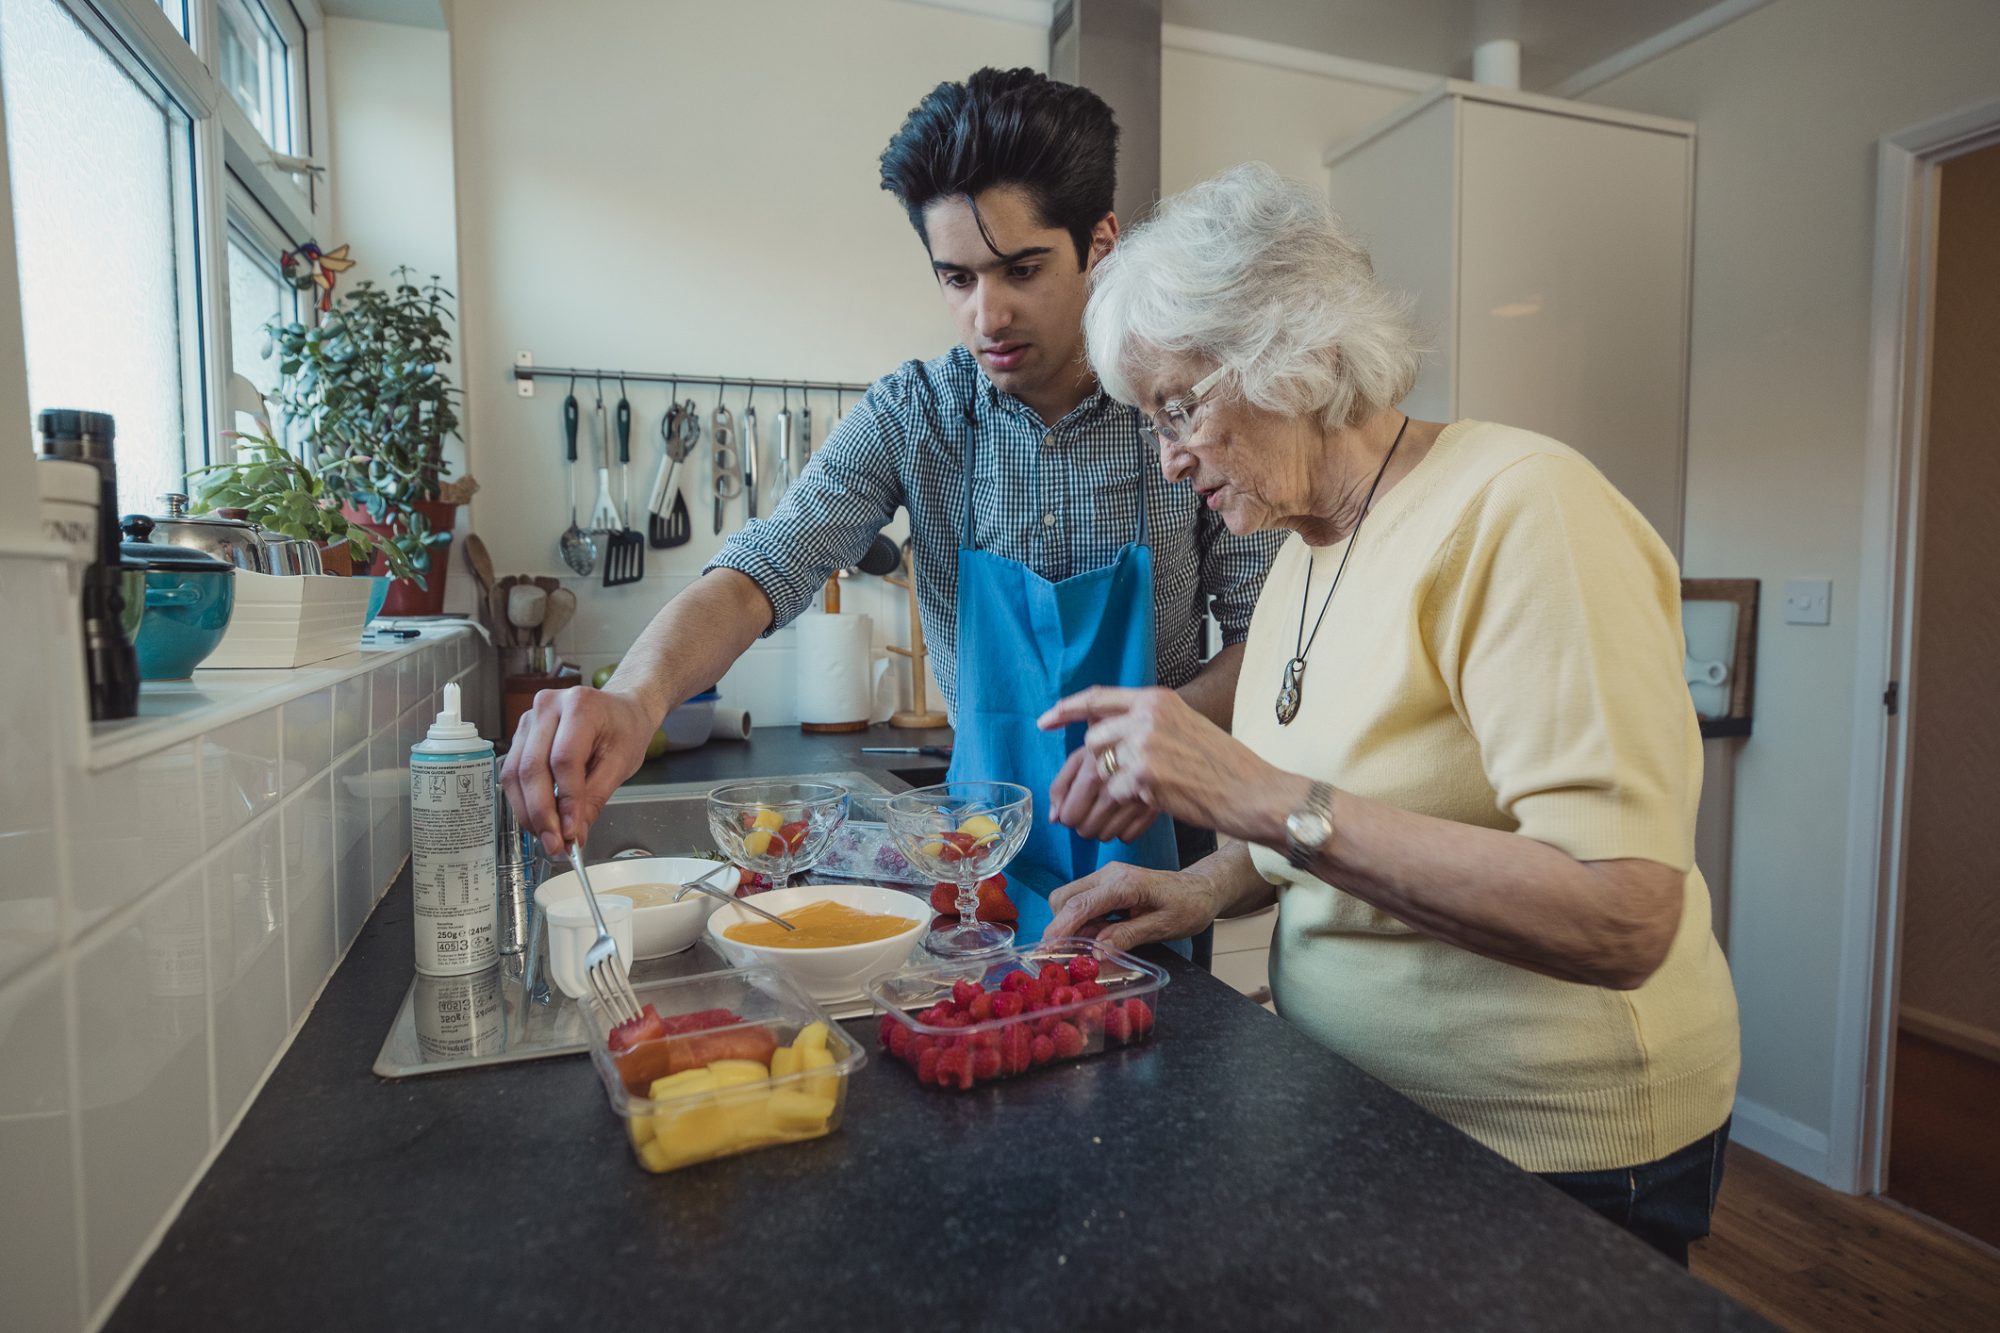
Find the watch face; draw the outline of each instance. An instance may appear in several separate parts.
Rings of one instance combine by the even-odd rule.
[[[1330,821],[1316,812],[1297,812],[1287,818],[1287,833],[1295,844],[1308,848],[1316,848],[1325,841],[1331,831]]]

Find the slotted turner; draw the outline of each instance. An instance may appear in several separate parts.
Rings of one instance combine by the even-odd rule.
[[[656,480],[650,506],[648,536],[653,549],[670,549],[684,545],[691,540],[691,520],[688,508],[677,482],[678,467],[687,456],[691,442],[689,426],[697,433],[700,427],[694,420],[696,409],[691,401],[685,404],[675,403],[662,421],[661,430],[664,446],[661,475]],[[669,490],[674,497],[670,512],[664,515],[659,511]]]
[[[642,578],[645,543],[645,536],[630,525],[609,502],[608,466],[610,449],[608,438],[605,443],[606,469],[600,472],[602,484],[598,511],[601,516],[608,509],[603,587],[622,586],[637,582]],[[630,508],[629,480],[631,407],[622,390],[615,411],[621,473],[621,485],[626,511]]]

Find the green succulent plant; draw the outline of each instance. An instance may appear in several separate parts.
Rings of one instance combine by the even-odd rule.
[[[390,574],[399,578],[418,578],[418,570],[409,553],[392,543],[378,542],[369,532],[345,518],[341,498],[305,462],[267,434],[247,432],[225,432],[235,443],[235,457],[230,461],[199,468],[189,474],[201,509],[239,508],[264,529],[329,546],[345,540],[355,564],[365,567],[377,549],[383,549]]]

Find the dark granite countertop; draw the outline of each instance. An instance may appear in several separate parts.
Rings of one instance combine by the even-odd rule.
[[[106,1325],[112,1330],[603,1329],[1223,1328],[1358,1327],[1482,1329],[1764,1328],[1762,1323],[1557,1192],[1493,1155],[1193,966],[1155,950],[1171,974],[1154,1043],[960,1095],[921,1088],[905,1068],[873,1055],[872,1021],[849,1025],[872,1053],[851,1084],[843,1128],[830,1137],[651,1177],[638,1170],[589,1062],[579,1056],[387,1083],[369,1068],[411,976],[413,949],[407,872],[378,908],[243,1122]],[[743,761],[743,774],[855,767],[857,744],[899,741],[758,733],[753,743],[677,755],[661,782],[735,776],[694,760]]]

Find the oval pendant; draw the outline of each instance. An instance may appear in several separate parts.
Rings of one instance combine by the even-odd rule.
[[[1301,704],[1302,680],[1304,662],[1300,659],[1292,659],[1287,665],[1283,684],[1277,698],[1276,715],[1280,725],[1288,725],[1296,718]]]

